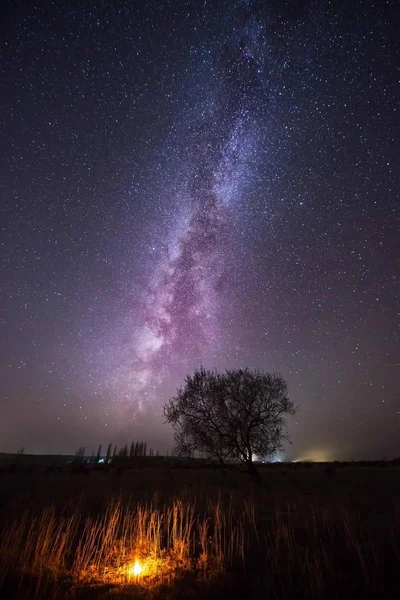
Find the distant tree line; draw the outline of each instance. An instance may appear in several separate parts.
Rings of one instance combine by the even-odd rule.
[[[99,445],[97,453],[93,451],[89,459],[86,455],[86,447],[82,446],[77,449],[74,456],[74,463],[81,463],[85,462],[91,464],[96,464],[103,460],[107,464],[112,464],[124,462],[140,457],[144,457],[148,456],[152,457],[159,456],[159,452],[150,447],[149,451],[147,441],[132,441],[130,445],[126,444],[120,448],[115,444],[109,442],[105,456],[102,453],[102,444]]]

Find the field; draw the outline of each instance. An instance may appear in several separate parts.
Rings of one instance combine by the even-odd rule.
[[[398,598],[400,563],[400,466],[388,463],[373,465],[265,465],[259,468],[263,479],[261,487],[237,468],[227,470],[184,465],[152,465],[151,460],[133,468],[102,470],[58,470],[37,465],[32,469],[3,467],[0,477],[0,597],[16,599],[31,598],[155,599],[248,598],[361,598]]]

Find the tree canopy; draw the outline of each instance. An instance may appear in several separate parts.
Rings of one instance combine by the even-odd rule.
[[[246,464],[250,472],[258,478],[258,474],[253,463],[255,457],[268,457],[282,448],[286,433],[286,417],[295,413],[294,404],[289,400],[286,381],[279,373],[265,373],[255,370],[246,369],[230,370],[220,374],[217,370],[207,370],[202,367],[185,379],[185,385],[177,390],[176,396],[170,399],[164,407],[164,415],[175,431],[175,452],[181,455],[190,456],[200,454],[216,459],[223,465],[227,459],[235,459]]]

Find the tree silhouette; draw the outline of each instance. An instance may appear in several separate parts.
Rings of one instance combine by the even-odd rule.
[[[214,370],[206,370],[202,367],[191,376],[187,376],[184,387],[177,390],[177,395],[169,400],[164,407],[164,415],[175,431],[175,452],[180,455],[190,456],[201,453],[208,457],[216,459],[223,465],[227,459],[234,459],[245,463],[250,473],[260,482],[260,476],[253,462],[255,457],[265,457],[270,456],[282,447],[285,438],[286,416],[295,414],[295,409],[287,394],[287,383],[279,373],[270,374],[248,369],[229,370],[222,374]]]
[[[85,453],[85,447],[83,446],[77,449],[75,453],[74,461],[72,462],[77,463],[83,462]]]
[[[96,457],[96,463],[99,463],[100,457],[101,459],[102,444],[100,444],[98,448],[97,454]]]
[[[112,443],[110,442],[107,448],[106,460],[104,461],[108,464],[110,462],[112,453]]]

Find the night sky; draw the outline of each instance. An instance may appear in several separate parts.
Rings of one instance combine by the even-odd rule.
[[[287,458],[355,459],[400,456],[399,281],[399,171],[400,155],[398,5],[395,1],[308,2],[233,0],[40,1],[1,3],[0,118],[1,289],[0,324],[0,451],[73,453],[77,447],[144,439],[162,452],[172,447],[170,426],[163,424],[162,405],[197,366],[224,368],[249,367],[281,372],[289,384],[290,397],[300,409],[290,421]]]

